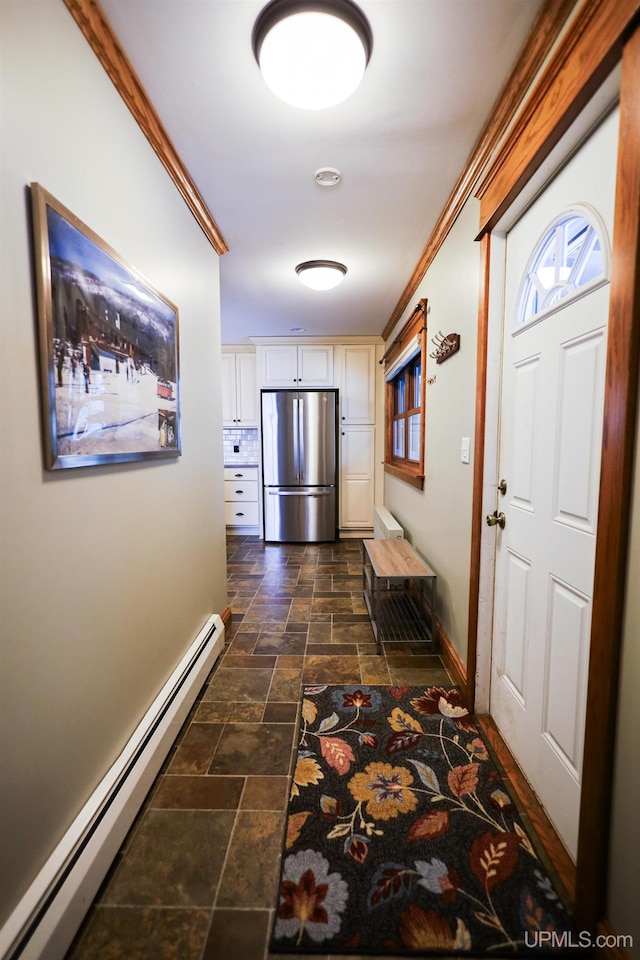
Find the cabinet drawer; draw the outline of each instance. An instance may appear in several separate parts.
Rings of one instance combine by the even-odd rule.
[[[257,526],[259,521],[259,516],[258,501],[245,503],[239,502],[225,502],[225,522],[227,526]]]
[[[241,480],[245,482],[248,481],[253,481],[258,482],[258,467],[224,467],[224,481],[234,481]]]
[[[232,481],[226,480],[224,484],[225,486],[225,501],[258,501],[258,485],[256,481],[247,481],[243,479],[237,479]]]

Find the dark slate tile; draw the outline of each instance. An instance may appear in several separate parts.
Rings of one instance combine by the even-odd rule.
[[[259,655],[259,650],[254,654],[236,654],[228,653],[224,659],[224,666],[220,669],[265,669],[274,668],[276,664],[275,656],[269,656]]]
[[[345,644],[321,643],[309,643],[307,646],[306,657],[315,656],[358,656],[358,651],[357,644],[343,643]]]
[[[235,811],[181,810],[149,810],[145,815],[125,855],[116,869],[101,898],[102,905],[210,907],[214,898],[235,816]]]
[[[276,668],[273,673],[273,676],[268,696],[268,701],[278,701],[291,702],[299,700],[300,690],[302,679],[302,669],[296,668]]]
[[[166,772],[174,774],[203,774],[207,771],[223,729],[223,724],[191,722],[187,728],[176,750]]]
[[[352,644],[375,643],[375,639],[369,618],[364,621],[347,623],[334,621],[332,625],[331,637],[332,643],[341,644],[347,643]]]
[[[152,808],[173,809],[186,809],[233,810],[238,807],[244,786],[244,777],[186,776],[172,776],[168,775],[163,777],[150,805]]]
[[[72,947],[65,960],[199,960],[207,934],[211,915],[209,909],[197,909],[145,907],[110,907],[98,906],[93,915],[81,939]]]
[[[287,804],[289,791],[289,778],[285,776],[248,776],[245,780],[245,787],[240,805],[242,810],[285,810]]]
[[[372,654],[374,655],[360,655],[360,666],[362,682],[365,684],[391,684],[391,679],[389,669],[385,657]]]
[[[304,682],[309,684],[326,683],[361,683],[359,660],[357,656],[319,656],[317,657],[306,657],[303,675]]]
[[[353,614],[353,605],[350,595],[346,597],[338,597],[334,596],[326,597],[319,597],[315,593],[312,603],[311,612],[315,614],[321,613],[338,614]]]
[[[229,848],[216,902],[216,906],[251,907],[271,908],[275,903],[279,872],[279,859],[282,845],[283,813],[267,811],[240,811],[237,816],[237,822]],[[251,868],[247,870],[247,864],[251,864]]]
[[[305,633],[290,633],[288,631],[277,634],[262,634],[255,648],[255,654],[299,655],[304,654],[306,647],[307,639]]]
[[[263,960],[270,928],[270,910],[250,909],[222,909],[214,909],[210,931],[201,960],[255,960]]]
[[[205,701],[199,704],[195,717],[198,722],[209,723],[246,722],[255,722],[260,721],[264,708],[263,701],[251,702],[215,701],[209,702]]]
[[[256,669],[230,668],[221,665],[202,697],[202,701],[262,701],[266,700],[272,676],[272,669],[268,668]]]
[[[262,722],[295,723],[297,717],[298,707],[298,703],[278,702],[266,702]]]
[[[229,723],[226,727],[214,756],[209,773],[216,775],[231,775],[235,776],[256,775],[287,775],[289,771],[295,725],[282,723],[240,724]]]

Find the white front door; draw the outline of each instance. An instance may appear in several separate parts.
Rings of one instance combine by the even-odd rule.
[[[572,856],[576,855],[584,739],[584,725],[602,433],[602,417],[608,305],[608,255],[613,217],[618,124],[617,110],[606,119],[507,235],[499,475],[506,483],[506,493],[497,492],[497,515],[504,513],[504,529],[497,525],[496,574],[490,712]]]

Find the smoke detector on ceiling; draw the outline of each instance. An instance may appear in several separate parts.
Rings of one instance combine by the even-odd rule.
[[[341,181],[342,177],[341,173],[338,169],[331,167],[322,167],[315,171],[314,176],[315,181],[321,186],[327,187],[336,186]]]

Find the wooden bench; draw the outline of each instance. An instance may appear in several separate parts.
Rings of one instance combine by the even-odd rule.
[[[436,574],[418,555],[407,540],[363,540],[363,592],[377,644],[377,653],[382,654],[382,642],[402,642],[421,641],[428,645],[430,652],[435,651]],[[429,598],[425,595],[429,586]]]

